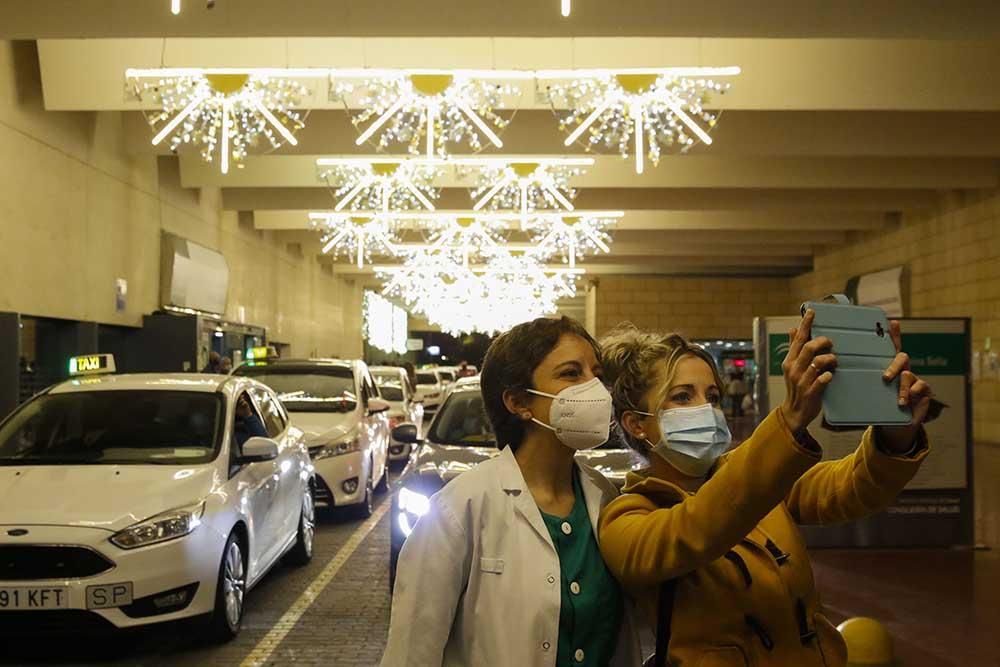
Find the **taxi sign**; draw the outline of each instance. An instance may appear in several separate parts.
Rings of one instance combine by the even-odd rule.
[[[260,347],[252,347],[247,349],[246,359],[260,361],[272,358],[277,357],[277,349],[273,346],[262,346]]]
[[[94,355],[86,355],[69,358],[69,375],[74,376],[113,373],[117,370],[113,354],[96,354]]]

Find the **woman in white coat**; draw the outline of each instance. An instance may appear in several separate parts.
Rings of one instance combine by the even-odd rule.
[[[574,453],[606,442],[613,407],[602,381],[598,345],[579,323],[566,317],[559,319],[542,318],[517,326],[492,342],[480,376],[485,409],[502,450],[496,457],[463,474],[431,498],[431,510],[419,520],[401,551],[394,591],[388,644],[382,660],[383,667],[477,666],[506,667],[637,666],[640,662],[639,645],[631,623],[630,606],[601,558],[597,540],[597,523],[601,508],[617,495],[615,488],[596,471],[576,462]]]

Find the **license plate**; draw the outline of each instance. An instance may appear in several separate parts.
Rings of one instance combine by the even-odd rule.
[[[88,586],[86,590],[86,605],[88,610],[113,608],[133,604],[133,582],[123,582],[114,584],[94,586]]]
[[[0,611],[9,610],[40,610],[65,609],[69,607],[69,600],[68,589],[64,587],[0,587]]]

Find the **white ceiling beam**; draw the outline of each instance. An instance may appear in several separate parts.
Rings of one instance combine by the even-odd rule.
[[[834,110],[979,111],[1000,110],[1000,88],[983,84],[983,67],[1000,61],[1000,40],[954,41],[863,39],[811,39],[651,38],[619,37],[540,38],[438,37],[146,39],[95,39],[39,40],[38,46],[46,108],[53,110],[108,110],[139,109],[139,103],[125,96],[124,73],[128,68],[186,67],[426,67],[507,69],[698,66],[740,66],[744,72],[735,79],[732,91],[716,100],[722,109],[769,110]],[[320,89],[307,103],[316,109],[341,107]],[[548,108],[547,100],[529,93],[521,102],[521,108]]]
[[[860,157],[741,157],[704,155],[670,155],[641,174],[636,174],[632,161],[615,156],[594,156],[595,164],[571,182],[577,188],[852,188],[951,189],[996,187],[1000,181],[996,161],[990,158],[882,158]],[[317,175],[316,156],[259,156],[247,158],[244,168],[223,175],[216,164],[207,163],[199,156],[181,155],[181,179],[183,187],[232,187],[247,188],[306,187],[327,188]],[[469,188],[475,185],[474,177],[460,168],[446,167],[434,185],[447,188]],[[514,160],[529,161],[542,157],[559,156],[512,156]],[[363,156],[378,161],[377,154]]]

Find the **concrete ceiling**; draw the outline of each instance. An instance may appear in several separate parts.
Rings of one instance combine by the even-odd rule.
[[[578,210],[624,210],[610,254],[584,264],[594,274],[793,275],[810,269],[816,251],[849,241],[854,234],[897,224],[901,212],[932,209],[943,190],[993,189],[1000,185],[1000,88],[989,84],[1000,63],[1000,4],[993,2],[939,2],[927,0],[861,1],[784,0],[768,3],[686,3],[646,0],[627,3],[574,0],[571,18],[561,19],[557,0],[478,3],[439,0],[354,3],[296,0],[295,9],[272,0],[220,0],[208,11],[201,0],[185,0],[181,16],[170,16],[168,0],[39,1],[0,4],[0,35],[37,39],[46,108],[75,111],[123,111],[128,151],[167,154],[165,147],[153,147],[139,103],[125,95],[124,70],[168,66],[339,68],[378,67],[462,67],[516,69],[740,65],[743,71],[717,105],[723,111],[710,146],[698,146],[685,156],[668,156],[640,177],[618,156],[595,156],[595,165],[575,182]],[[330,209],[332,196],[316,174],[316,158],[373,155],[371,147],[355,147],[356,132],[341,104],[328,98],[325,78],[311,91],[309,115],[297,146],[247,158],[244,167],[224,175],[192,153],[181,151],[178,172],[183,186],[221,188],[225,209],[252,213],[255,226],[276,232],[340,274],[359,274],[348,262],[319,256],[319,239],[308,228],[307,211]],[[518,110],[504,136],[503,154],[523,157],[580,155],[578,147],[565,148],[554,115],[530,83],[524,86]],[[461,210],[470,207],[468,183],[449,173],[441,179],[440,210]]]

